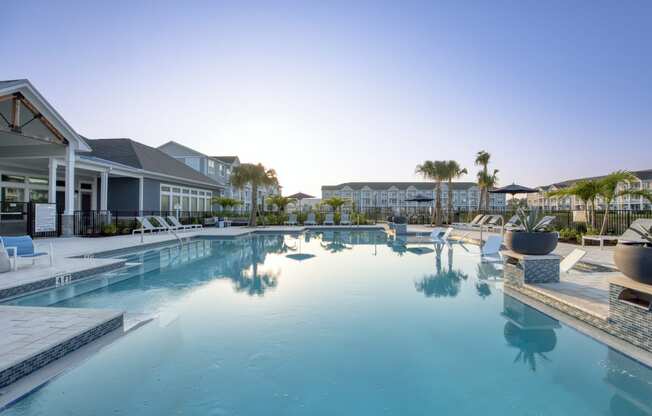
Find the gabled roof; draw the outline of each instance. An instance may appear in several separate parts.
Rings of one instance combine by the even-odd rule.
[[[337,185],[326,185],[322,186],[322,190],[338,190],[345,187],[348,187],[354,190],[360,190],[366,187],[375,190],[386,190],[392,187],[395,187],[399,189],[405,189],[409,187],[413,187],[422,191],[430,191],[435,188],[435,184],[431,182],[347,182]],[[476,183],[470,182],[452,182],[452,189],[464,190],[478,185]]]
[[[211,158],[215,159],[228,164],[232,164],[237,161],[239,162],[239,160],[238,156],[212,156]]]
[[[572,185],[580,181],[585,180],[598,180],[603,178],[608,175],[603,175],[599,176],[587,177],[576,179],[572,179],[554,183],[549,185],[537,187],[539,188],[546,189],[552,186],[559,188],[564,188]],[[652,169],[646,169],[648,170],[631,171],[629,172],[641,180],[652,180]]]
[[[157,149],[162,150],[165,148],[171,147],[175,147],[182,150],[182,151],[187,152],[183,155],[178,155],[181,156],[191,156],[206,157],[208,156],[198,151],[181,144],[175,141],[169,141],[160,146],[159,145]]]
[[[223,187],[222,185],[210,178],[198,172],[162,151],[127,138],[117,138],[113,139],[104,139],[86,140],[93,149],[89,156],[95,157],[151,172],[177,177],[180,181],[187,180],[203,183],[217,187]]]
[[[91,149],[83,139],[39,92],[27,79],[18,79],[16,80],[10,80],[0,81],[0,97],[18,93],[20,93],[28,102],[33,107],[34,111],[38,111],[67,141],[73,145],[76,150],[83,151],[90,151]]]

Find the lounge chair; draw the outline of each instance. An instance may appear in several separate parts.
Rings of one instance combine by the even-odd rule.
[[[325,218],[323,222],[323,225],[331,225],[331,226],[335,225],[334,218],[334,214],[332,213],[326,213],[325,216]]]
[[[36,252],[36,245],[28,234],[24,236],[10,237],[0,237],[0,245],[2,245],[10,256],[13,257],[13,269],[17,271],[17,262],[18,258],[28,258],[32,260],[32,265],[34,264],[37,257],[48,256],[50,266],[53,266],[53,247],[51,243],[49,243],[49,252],[40,251]]]
[[[652,219],[638,219],[631,223],[630,227],[620,236],[606,235],[586,235],[582,236],[582,246],[585,246],[586,241],[595,241],[599,242],[601,251],[603,249],[605,241],[613,241],[617,242],[624,241],[635,241],[633,242],[641,241],[641,238],[638,234],[631,230],[633,228],[643,228],[648,229],[652,228]]]
[[[486,215],[481,214],[477,214],[471,221],[467,223],[454,223],[450,224],[454,227],[465,228],[467,228],[476,224]]]
[[[154,216],[153,218],[158,222],[160,226],[167,227],[168,232],[169,231],[182,231],[188,229],[190,229],[183,225],[178,226],[172,223],[164,218],[160,216]]]
[[[310,212],[307,214],[307,218],[304,222],[304,225],[310,225],[312,226],[317,225],[315,214],[314,212]]]
[[[449,227],[442,233],[441,234],[441,230],[436,230],[432,232],[430,236],[431,236],[432,241],[436,243],[447,243],[449,240],[449,238],[453,231],[453,227]]]
[[[499,254],[502,244],[502,237],[495,235],[490,235],[487,239],[483,246],[482,245],[481,252],[482,256],[494,256]]]
[[[349,214],[345,212],[344,212],[341,214],[340,225],[352,225]]]
[[[519,229],[521,228],[520,224],[520,220],[518,216],[519,215],[514,215],[505,223],[504,228],[506,230],[514,230]]]
[[[177,227],[183,227],[183,229],[191,229],[202,228],[204,227],[200,224],[189,224],[187,225],[181,224],[179,220],[174,216],[168,216],[167,218],[170,222],[172,224]]]
[[[290,225],[294,226],[298,225],[297,216],[296,214],[289,214],[288,217],[288,221],[285,222],[285,225]]]
[[[157,227],[152,224],[147,217],[136,217],[137,221],[141,224],[141,228],[135,229],[132,232],[132,234],[141,233],[143,233],[147,231],[151,233],[156,232],[166,231],[169,229],[166,227]]]
[[[579,249],[575,249],[565,257],[560,263],[560,271],[567,273],[586,255],[585,251]]]

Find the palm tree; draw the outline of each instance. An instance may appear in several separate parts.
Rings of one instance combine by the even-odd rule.
[[[332,211],[338,211],[340,207],[344,205],[346,202],[343,198],[337,197],[332,197],[322,202],[330,207],[334,210]]]
[[[548,192],[546,196],[553,197],[557,197],[574,196],[581,200],[584,205],[585,213],[587,220],[587,224],[594,228],[595,228],[595,200],[600,195],[601,187],[598,180],[581,180],[568,187]]]
[[[476,166],[481,166],[482,170],[478,174],[478,179],[483,178],[483,179],[489,177],[488,170],[488,166],[491,156],[488,152],[482,150],[477,153],[474,162]],[[478,181],[478,185],[480,189],[480,196],[479,207],[483,206],[481,202],[486,200],[485,196],[487,189],[484,184],[479,179]]]
[[[218,205],[224,209],[228,211],[232,209],[232,208],[241,204],[241,201],[231,198],[219,196],[220,197],[215,197],[211,200],[212,204],[214,204]]]
[[[233,169],[230,179],[231,185],[242,190],[247,184],[251,184],[251,209],[249,225],[255,228],[256,222],[258,188],[268,186],[278,186],[278,181],[274,169],[268,169],[260,164],[241,164]]]
[[[459,179],[463,175],[467,174],[468,172],[466,168],[462,168],[458,162],[453,160],[446,161],[446,178],[448,181],[448,190],[447,188],[448,196],[447,207],[449,220],[449,224],[452,224],[453,220],[453,212],[452,189],[452,185],[453,179]]]
[[[441,210],[441,182],[447,179],[448,170],[447,161],[426,161],[422,164],[416,166],[415,172],[422,175],[425,179],[435,180],[435,208],[432,217],[432,222],[440,226],[442,221]]]
[[[615,198],[626,195],[631,195],[634,190],[628,189],[618,190],[618,185],[621,183],[628,185],[637,180],[637,178],[630,172],[620,170],[622,171],[616,171],[599,180],[600,190],[599,194],[602,198],[605,205],[604,214],[601,228],[599,234],[603,235],[606,229],[610,205]]]
[[[491,175],[483,170],[479,171],[477,175],[478,184],[481,189],[481,200],[479,205],[482,206],[484,201],[484,209],[487,210],[489,209],[489,190],[497,185],[498,181],[498,176],[499,170],[494,169]]]
[[[272,195],[267,198],[267,203],[273,205],[275,205],[281,212],[285,212],[286,207],[291,203],[295,202],[296,200],[295,198],[280,196],[282,195]]]

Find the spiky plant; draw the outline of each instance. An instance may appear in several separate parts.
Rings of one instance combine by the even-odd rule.
[[[519,223],[525,232],[543,232],[547,231],[546,226],[540,226],[539,223],[542,217],[538,208],[534,208],[529,211],[527,211],[522,208],[517,210],[516,214],[519,220]]]

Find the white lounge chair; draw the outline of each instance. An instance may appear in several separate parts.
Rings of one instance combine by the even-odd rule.
[[[352,225],[349,214],[347,212],[344,212],[341,214],[340,225]]]
[[[599,242],[601,251],[603,249],[605,241],[614,241],[618,242],[623,241],[627,242],[630,241],[637,242],[641,241],[641,237],[636,232],[632,231],[632,228],[643,228],[647,230],[652,228],[652,219],[637,219],[631,223],[629,228],[620,236],[606,235],[586,235],[582,236],[582,246],[585,246],[586,241],[595,241]]]
[[[449,238],[452,233],[454,229],[453,227],[448,227],[442,234],[440,230],[436,230],[432,232],[430,236],[431,236],[433,242],[438,243],[447,243],[449,240]]]
[[[297,216],[296,214],[289,214],[288,217],[288,221],[285,222],[285,225],[290,225],[294,226],[298,225]]]
[[[325,214],[325,218],[323,224],[324,225],[335,225],[334,218],[334,214],[332,213],[327,213]]]
[[[169,219],[166,219],[160,216],[154,216],[154,220],[155,218],[159,224],[168,228],[168,231],[181,231],[189,229],[189,228],[183,225],[178,226],[169,221]]]
[[[565,257],[560,263],[560,271],[566,273],[567,273],[586,255],[585,251],[579,249],[575,249]]]
[[[494,256],[499,254],[502,244],[502,237],[495,235],[490,235],[487,239],[483,246],[482,245],[481,252],[482,256]]]
[[[471,221],[467,223],[454,223],[450,224],[454,227],[465,228],[467,228],[476,224],[485,216],[482,214],[477,214]]]
[[[317,225],[316,220],[315,214],[314,212],[310,212],[307,214],[307,218],[304,222],[304,225],[313,225],[311,226]]]
[[[181,227],[183,229],[191,229],[202,228],[204,227],[200,224],[191,224],[185,225],[180,223],[180,222],[176,217],[172,216],[167,217],[171,224],[172,224],[177,227]]]
[[[167,227],[157,227],[152,224],[151,223],[148,218],[144,217],[136,217],[137,221],[141,224],[141,228],[135,229],[132,231],[132,235],[138,233],[150,232],[151,233],[156,232],[167,231]]]

